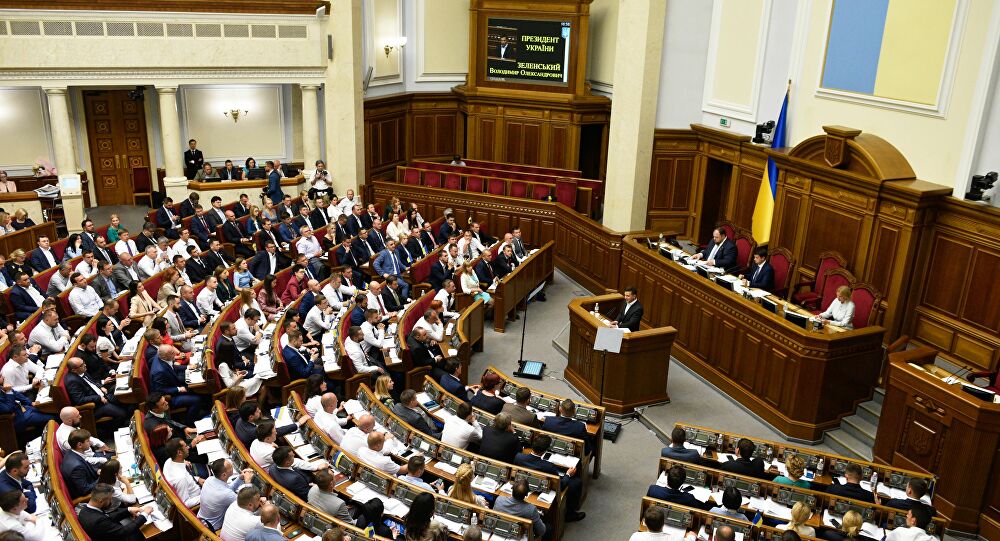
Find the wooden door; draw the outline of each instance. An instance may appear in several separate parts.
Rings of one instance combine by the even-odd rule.
[[[133,204],[132,167],[149,167],[149,155],[143,103],[129,98],[127,90],[92,90],[83,92],[94,187],[98,205],[112,205]]]

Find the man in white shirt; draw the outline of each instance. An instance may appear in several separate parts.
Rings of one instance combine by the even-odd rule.
[[[370,282],[368,291],[366,294],[368,298],[368,308],[378,310],[380,318],[383,320],[387,320],[396,315],[398,312],[389,312],[386,308],[381,296],[382,287],[382,283],[374,281]]]
[[[27,512],[28,498],[20,491],[13,490],[6,493],[0,494],[0,531],[10,531],[20,533],[25,541],[54,541],[62,539],[57,530],[53,528],[48,518],[37,517]]]
[[[85,276],[87,278],[94,276],[97,272],[97,263],[91,250],[85,250],[82,255],[82,259],[79,264],[75,267],[74,271]]]
[[[926,529],[931,522],[931,514],[927,507],[923,505],[916,505],[908,510],[905,527],[901,525],[890,531],[886,537],[886,541],[936,541],[937,538],[927,533]]]
[[[146,247],[144,255],[137,263],[141,279],[145,280],[161,271],[166,269],[169,265],[164,254],[163,256],[158,255],[158,250],[156,246],[151,245]]]
[[[414,324],[414,328],[422,328],[427,330],[428,336],[433,340],[437,342],[442,342],[444,335],[444,327],[439,318],[436,310],[432,309],[428,309],[424,314],[424,316]]]
[[[336,322],[333,309],[329,304],[325,296],[318,293],[315,297],[315,304],[309,311],[306,316],[303,326],[311,335],[318,338],[328,331],[332,330]],[[310,284],[314,282],[310,280]]]
[[[319,259],[323,252],[322,247],[319,241],[315,236],[311,227],[307,225],[300,227],[301,238],[296,244],[296,249],[299,254],[305,256],[308,260],[314,276],[319,277],[324,263]]]
[[[367,446],[368,436],[373,432],[375,425],[375,417],[368,413],[363,413],[355,420],[355,426],[348,430],[345,434],[340,444],[341,449],[351,455],[357,456],[360,449]]]
[[[189,258],[188,248],[192,246],[198,247],[197,242],[191,238],[190,231],[186,228],[181,230],[179,240],[175,242],[172,249],[171,260],[173,259],[173,256],[179,255],[185,259],[185,260]]]
[[[68,262],[64,262],[60,264],[58,271],[52,274],[46,292],[48,296],[53,297],[66,290],[72,285],[68,279],[74,270],[72,265]]]
[[[237,492],[241,487],[249,486],[254,475],[254,471],[250,468],[244,469],[241,473],[232,483],[228,483],[228,479],[233,476],[234,468],[230,460],[223,458],[218,458],[210,464],[211,475],[202,486],[200,505],[197,517],[209,523],[214,532],[221,528],[228,508],[237,498]]]
[[[165,444],[165,454],[169,457],[165,462],[163,468],[163,474],[185,506],[190,508],[200,504],[201,488],[204,480],[195,478],[187,468],[186,459],[189,453],[189,446],[182,438],[173,438]]]
[[[133,257],[138,255],[138,251],[134,241],[129,239],[129,232],[124,228],[119,229],[119,236],[120,240],[114,246],[115,251],[119,256],[123,253],[127,253]]]
[[[264,335],[259,326],[260,312],[253,308],[248,308],[244,314],[244,317],[236,321],[234,325],[236,332],[234,339],[235,346],[241,353],[251,358]]]
[[[219,536],[224,541],[245,541],[245,536],[248,531],[261,524],[260,519],[256,513],[266,501],[255,486],[244,486],[238,490],[236,499],[226,511],[222,527]]]
[[[370,308],[364,312],[366,320],[360,325],[363,335],[363,341],[362,346],[368,357],[378,358],[380,353],[384,361],[388,356],[390,348],[386,344],[385,324],[379,321],[379,311]]]
[[[655,506],[649,506],[644,513],[642,521],[646,528],[646,531],[640,531],[635,533],[630,537],[629,541],[655,541],[672,539],[668,533],[662,531],[664,523],[664,515],[661,507]]]
[[[216,289],[218,285],[218,279],[214,276],[209,276],[205,282],[205,286],[197,296],[197,305],[201,312],[211,318],[216,317],[224,306],[216,294]]]
[[[460,316],[460,313],[454,311],[455,305],[455,295],[456,285],[452,279],[447,279],[442,282],[442,286],[435,295],[434,300],[440,301],[444,309],[443,316],[447,319],[456,318]]]
[[[355,205],[360,205],[361,201],[355,198],[355,193],[353,189],[348,189],[344,198],[343,198],[338,202],[338,206],[342,214],[347,215],[351,214],[352,210]]]
[[[395,463],[392,458],[381,453],[385,443],[385,436],[377,432],[373,432],[367,435],[367,446],[359,449],[357,456],[359,460],[375,468],[391,475],[400,475],[406,472],[406,465],[402,466]]]
[[[457,407],[455,415],[448,418],[445,422],[441,437],[441,441],[447,444],[463,449],[468,448],[469,444],[474,442],[477,443],[482,439],[483,428],[474,415],[471,407],[468,403],[462,402]]]
[[[33,399],[36,397],[38,390],[45,385],[43,368],[30,360],[27,349],[22,345],[13,345],[10,349],[8,362],[4,364],[0,372],[6,385],[11,386],[15,391],[20,392]]]
[[[60,326],[58,312],[53,309],[43,313],[41,322],[31,331],[28,342],[29,347],[35,345],[40,345],[42,349],[39,353],[42,357],[53,354],[65,352],[68,346],[70,339],[69,332]]]
[[[75,273],[70,277],[74,287],[69,294],[69,302],[75,314],[83,315],[89,318],[94,316],[102,309],[104,304],[95,290],[88,283],[86,277],[79,273]]]
[[[351,360],[357,373],[370,373],[375,372],[384,373],[383,369],[375,364],[371,363],[367,357],[363,343],[364,339],[364,335],[361,327],[353,326],[348,329],[348,338],[345,342],[345,352]]]
[[[337,312],[341,312],[347,305],[353,295],[346,293],[341,278],[341,274],[333,274],[330,279],[323,287],[321,291],[324,296],[332,308]]]
[[[70,450],[69,441],[69,434],[80,427],[82,417],[77,408],[68,406],[61,409],[59,415],[61,422],[56,431],[56,441],[60,447],[64,452]],[[83,456],[86,461],[92,465],[99,466],[103,464],[110,458],[114,456],[114,452],[102,441],[95,436],[91,436],[90,441],[91,447],[83,452]]]
[[[344,426],[353,419],[353,415],[343,418],[338,417],[337,413],[338,409],[338,401],[335,393],[326,393],[322,395],[320,402],[320,408],[313,417],[314,421],[320,429],[327,433],[334,442],[340,445],[345,435]]]
[[[251,444],[250,449],[251,456],[260,467],[266,470],[273,464],[273,455],[278,446],[276,442],[277,432],[274,421],[267,420],[257,425],[255,433],[255,438]],[[329,468],[331,464],[323,459],[308,461],[296,457],[291,467],[309,471],[314,471]],[[301,424],[308,420],[304,418]]]

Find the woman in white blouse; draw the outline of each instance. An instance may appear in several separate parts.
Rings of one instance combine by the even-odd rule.
[[[482,291],[478,277],[475,273],[473,268],[468,262],[464,262],[460,266],[462,290],[466,293],[474,296],[474,299],[482,299],[488,310],[492,306],[493,300],[489,293]]]
[[[825,311],[818,316],[820,319],[828,321],[832,325],[843,327],[847,329],[854,329],[852,322],[855,312],[855,305],[851,299],[852,289],[848,286],[844,285],[837,289],[837,296]]]
[[[100,483],[105,483],[111,485],[114,491],[112,500],[116,503],[115,508],[123,504],[127,506],[133,505],[137,502],[137,498],[134,493],[128,479],[124,476],[120,462],[117,459],[111,458],[100,467],[98,481]]]
[[[386,229],[386,237],[399,241],[400,235],[408,233],[410,229],[407,221],[398,212],[393,212],[391,215],[391,220]]]

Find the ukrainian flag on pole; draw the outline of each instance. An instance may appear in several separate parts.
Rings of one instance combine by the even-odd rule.
[[[775,202],[778,171],[776,164],[769,156],[755,205],[752,222],[752,235],[759,245],[769,241],[771,225]],[[781,148],[786,146],[786,134],[787,112],[790,88],[789,80],[789,88],[786,92],[781,108],[779,116],[772,134],[771,148]]]

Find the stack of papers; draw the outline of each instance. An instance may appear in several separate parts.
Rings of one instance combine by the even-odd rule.
[[[210,417],[209,417],[198,420],[194,422],[197,434],[201,434],[215,430],[214,426]]]
[[[567,468],[574,468],[578,465],[580,461],[578,457],[552,453],[548,460],[548,461],[560,466]]]
[[[556,495],[555,490],[549,490],[548,492],[542,493],[538,495],[538,500],[544,503],[549,504],[553,502]]]
[[[349,415],[354,415],[357,417],[361,413],[365,412],[365,411],[362,405],[357,399],[351,399],[343,403],[344,407],[344,411]]]
[[[457,467],[453,466],[453,465],[443,461],[439,461],[434,465],[437,469],[445,472],[453,476],[457,471]]]
[[[472,487],[487,492],[494,492],[499,487],[499,483],[495,480],[491,478],[480,476],[476,476],[471,483]]]

